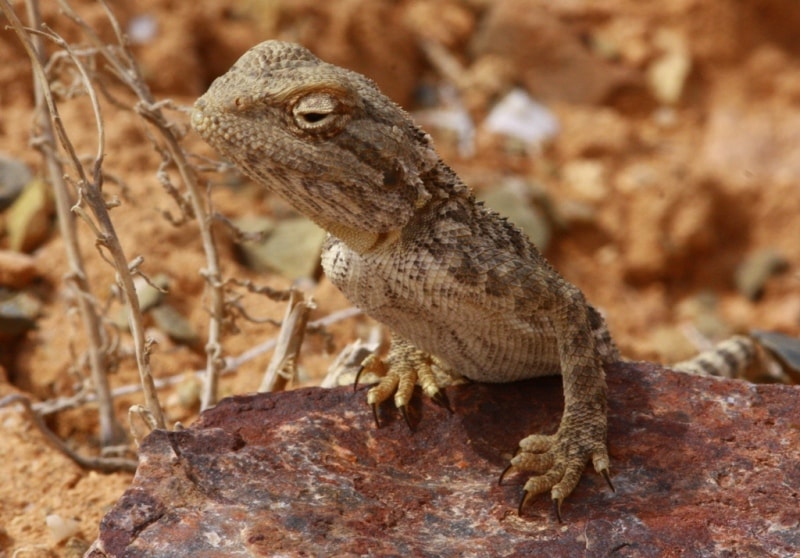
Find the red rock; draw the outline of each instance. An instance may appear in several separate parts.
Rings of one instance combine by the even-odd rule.
[[[417,428],[412,433],[392,409],[383,409],[384,426],[376,430],[362,391],[311,388],[282,393],[233,397],[204,413],[196,425],[182,432],[154,431],[141,446],[140,466],[132,486],[102,521],[100,535],[87,556],[272,556],[276,555],[531,556],[792,556],[800,550],[800,388],[693,377],[661,369],[651,364],[618,364],[609,370],[610,422],[609,440],[616,494],[611,492],[599,476],[589,471],[563,507],[564,525],[555,522],[548,497],[537,498],[519,518],[515,510],[524,479],[513,474],[499,487],[496,480],[519,439],[531,431],[554,431],[563,401],[558,377],[503,385],[472,384],[448,388],[453,414],[420,398],[412,412]]]

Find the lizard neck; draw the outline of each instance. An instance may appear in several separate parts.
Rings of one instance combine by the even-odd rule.
[[[427,173],[421,177],[421,191],[426,194],[418,197],[415,211],[412,217],[398,229],[382,232],[368,231],[351,227],[339,222],[327,222],[320,225],[333,236],[339,238],[353,251],[362,255],[370,251],[387,245],[399,239],[411,223],[414,229],[421,221],[427,223],[426,214],[450,200],[471,207],[474,202],[470,189],[464,185],[451,169],[440,161],[437,165]]]

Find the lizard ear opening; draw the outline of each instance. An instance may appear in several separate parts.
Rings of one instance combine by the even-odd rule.
[[[292,114],[296,125],[303,131],[329,134],[338,132],[345,126],[350,116],[350,109],[348,105],[342,102],[340,98],[328,92],[314,92],[300,98],[292,108]]]

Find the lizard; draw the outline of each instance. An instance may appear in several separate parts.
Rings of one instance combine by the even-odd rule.
[[[561,521],[561,505],[577,485],[590,461],[612,488],[607,440],[607,405],[605,367],[621,358],[600,312],[588,302],[580,289],[559,275],[522,231],[497,213],[477,202],[472,192],[436,152],[431,138],[368,77],[322,61],[301,45],[269,40],[251,48],[195,102],[190,121],[196,133],[251,178],[279,195],[329,233],[322,248],[322,266],[327,276],[358,308],[393,331],[387,356],[370,355],[361,367],[383,376],[366,394],[377,420],[377,406],[391,398],[404,415],[416,385],[437,402],[445,402],[436,374],[484,382],[508,382],[558,373],[563,379],[564,410],[556,433],[525,436],[500,479],[509,471],[530,474],[522,490],[518,514],[532,497],[549,492],[557,518]]]

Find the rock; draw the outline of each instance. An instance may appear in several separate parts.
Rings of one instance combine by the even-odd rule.
[[[5,153],[0,152],[0,211],[4,210],[12,204],[22,192],[25,186],[32,180],[33,176],[30,170],[25,163],[14,158]]]
[[[29,285],[34,278],[39,274],[34,257],[17,252],[5,250],[0,250],[0,287],[6,287],[14,289],[20,289]]]
[[[290,555],[523,556],[606,556],[621,550],[623,556],[660,556],[690,553],[697,556],[793,556],[800,548],[800,509],[797,488],[800,484],[800,432],[795,423],[800,410],[800,388],[693,377],[647,364],[620,363],[609,368],[609,439],[615,494],[608,490],[601,476],[588,471],[562,509],[566,523],[556,523],[548,496],[536,498],[519,518],[515,510],[525,478],[513,474],[498,486],[497,479],[520,438],[533,431],[556,431],[562,402],[560,379],[553,377],[511,384],[469,384],[447,388],[452,414],[420,396],[412,407],[413,433],[389,406],[382,409],[383,428],[374,428],[363,390],[307,388],[288,392],[238,396],[222,401],[186,430],[151,432],[140,448],[140,465],[132,485],[101,522],[100,534],[87,556],[267,556]]]
[[[474,13],[469,10],[465,3],[457,0],[450,0],[432,3],[426,0],[415,0],[408,4],[403,15],[403,22],[418,38],[427,41],[432,41],[451,49],[459,48],[467,41],[474,31],[476,23]]]
[[[167,406],[177,406],[183,411],[196,411],[200,408],[202,388],[202,383],[198,377],[193,373],[186,373],[180,383],[176,384],[175,391],[167,398]]]
[[[170,279],[166,274],[160,273],[154,277],[148,282],[144,277],[138,276],[133,279],[140,312],[145,313],[162,303],[169,289]],[[124,331],[129,331],[129,312],[127,304],[124,307],[119,309],[112,317],[112,322],[120,329]]]
[[[0,289],[0,341],[7,341],[21,335],[27,331],[36,327],[36,322],[42,310],[42,302],[33,295],[24,291],[12,292]]]
[[[186,345],[196,350],[202,350],[203,346],[202,339],[188,318],[181,314],[179,310],[168,304],[161,304],[151,309],[150,314],[153,318],[155,325],[177,343]]]
[[[562,168],[562,173],[565,185],[573,196],[581,202],[598,204],[609,196],[608,176],[604,162],[591,159],[577,159],[565,163]]]
[[[537,147],[557,136],[560,129],[558,119],[547,107],[535,101],[523,90],[518,88],[511,91],[493,107],[483,125],[491,133],[508,136],[524,143],[528,146]]]
[[[751,300],[756,300],[760,298],[767,282],[772,276],[785,271],[789,268],[789,260],[775,249],[767,248],[752,252],[737,267],[734,278],[737,290],[744,296]]]
[[[686,325],[690,324],[702,338],[716,343],[725,340],[736,333],[726,321],[720,313],[719,304],[719,297],[712,291],[703,291],[682,299],[674,308],[677,321],[685,326],[679,329],[685,329]],[[678,358],[668,358],[665,362],[678,362],[692,357],[694,355],[688,355]]]
[[[143,277],[135,277],[134,280],[139,307],[142,312],[146,312],[162,303],[170,287],[170,277],[163,273],[159,273],[148,282]]]
[[[314,0],[286,2],[250,2],[257,18],[261,18],[267,4],[278,10],[280,28],[269,29],[268,35],[280,34],[292,29],[285,38],[304,45],[323,60],[361,73],[373,79],[384,93],[402,106],[410,106],[418,79],[423,72],[424,60],[418,45],[420,32],[429,37],[433,34],[440,38],[454,29],[440,23],[438,30],[428,33],[418,27],[420,14],[409,13],[413,8],[409,2],[396,2],[392,0],[352,0],[346,6],[336,2],[320,2]],[[461,2],[435,2],[437,21],[428,23],[427,27],[436,27],[442,20],[462,26],[462,30],[455,33],[453,40],[468,32],[469,22],[457,22],[462,19],[448,4],[459,6]],[[384,21],[387,25],[376,25]]]
[[[662,54],[653,60],[648,67],[647,76],[648,85],[656,99],[661,103],[674,106],[680,99],[692,65],[688,44],[685,37],[678,32],[661,29],[656,34],[654,40],[657,47],[662,50]]]
[[[80,523],[74,519],[70,518],[66,518],[58,514],[48,514],[45,518],[45,522],[50,532],[51,538],[55,543],[59,543],[68,539],[79,533],[80,529]]]
[[[524,195],[518,191],[523,184],[517,184],[507,181],[502,187],[492,191],[481,197],[486,206],[496,211],[507,218],[525,232],[542,253],[546,251],[549,245],[552,233],[550,224],[542,213],[535,207],[529,204]]]
[[[127,26],[126,33],[130,40],[131,44],[136,45],[146,45],[153,42],[156,38],[159,32],[159,26],[158,19],[151,14],[141,14],[130,19]]]
[[[264,240],[243,242],[239,247],[247,266],[257,271],[273,270],[290,279],[313,277],[319,266],[320,250],[326,236],[325,231],[308,219],[300,217],[281,220],[274,224]],[[249,229],[254,231],[259,229]]]
[[[775,52],[773,47],[761,47],[753,52],[745,68],[739,67],[723,73],[716,77],[707,102],[709,109],[702,142],[693,165],[697,173],[714,178],[739,198],[746,192],[762,192],[768,184],[771,191],[783,185],[792,197],[800,179],[800,105],[797,101],[800,84],[800,66],[792,56]],[[793,209],[792,220],[796,214],[795,206],[782,198],[780,208]],[[772,223],[777,215],[769,215]]]
[[[54,211],[51,190],[45,181],[36,179],[28,183],[23,191],[6,212],[6,226],[8,237],[8,245],[12,251],[30,252],[45,241],[50,232],[52,217]]]

